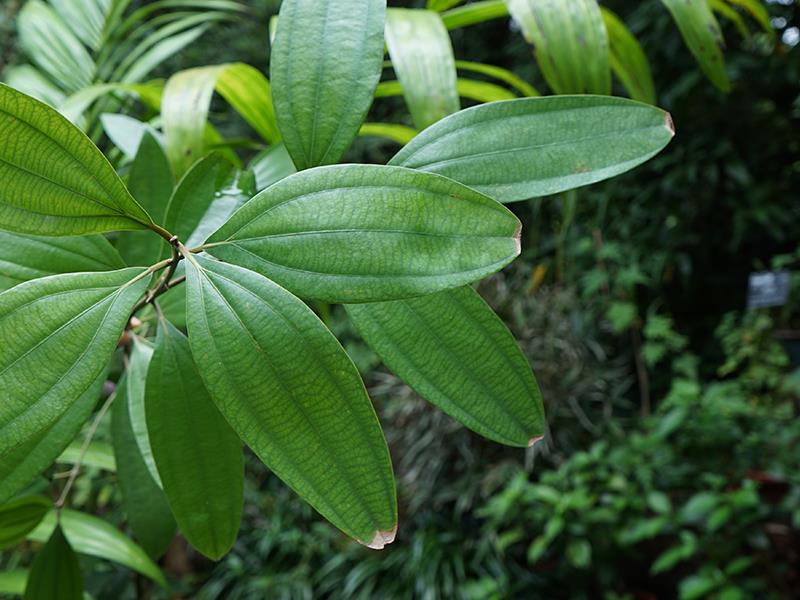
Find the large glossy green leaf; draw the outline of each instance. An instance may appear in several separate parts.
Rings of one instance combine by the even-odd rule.
[[[148,213],[159,223],[163,223],[169,201],[173,191],[173,178],[169,162],[160,143],[149,131],[145,131],[129,174],[128,188],[133,196]],[[148,231],[141,232],[123,232],[120,236],[116,246],[128,265],[148,266],[157,262],[163,251],[165,244],[164,240]]]
[[[553,96],[520,99],[483,105],[464,110],[441,121],[420,134],[391,160],[391,164],[442,174],[504,202],[509,202],[551,194],[603,180],[628,170],[644,162],[665,147],[675,134],[669,114],[657,108],[630,100],[599,96]]]
[[[95,516],[67,509],[61,509],[60,522],[66,539],[76,552],[115,562],[136,571],[165,587],[166,580],[158,567],[148,556],[143,549],[107,522]],[[54,512],[50,512],[39,526],[27,538],[39,542],[44,542],[49,538],[56,526],[56,516]]]
[[[611,67],[613,71],[633,99],[652,104],[656,103],[656,98],[654,84],[648,61],[640,44],[618,16],[602,6],[601,12],[608,35]]]
[[[231,426],[269,468],[334,525],[361,542],[379,550],[394,539],[397,523],[396,497],[389,453],[377,419],[357,370],[332,334],[304,303],[271,281],[246,269],[198,257],[187,261],[188,328],[192,352],[209,393]]]
[[[52,507],[52,500],[42,496],[29,496],[20,498],[0,506],[0,549],[6,549],[25,539],[30,532],[35,529]]]
[[[270,95],[270,84],[262,74],[252,67],[239,63],[233,63],[185,70],[173,75],[167,83],[162,100],[162,116],[169,158],[176,173],[181,176],[202,156],[205,149],[205,132],[211,99],[216,89],[268,143],[277,142],[280,138]]]
[[[579,94],[584,93],[611,94],[611,77],[608,38],[597,0],[572,0],[568,2],[561,0],[506,0],[509,11],[520,25],[527,40],[534,45],[537,62],[549,86],[558,94]]]
[[[17,25],[21,46],[34,63],[47,73],[52,80],[57,82],[68,91],[73,92],[91,84],[95,73],[95,65],[89,53],[55,11],[39,0],[31,0],[26,2],[19,15]]]
[[[483,277],[503,267],[519,254],[520,223],[512,213],[490,198],[446,178],[401,168],[375,165],[346,165],[314,168],[286,178],[251,199],[203,246],[214,256],[259,272],[302,297],[332,302],[363,302],[404,298],[458,286]]]
[[[0,229],[38,235],[76,235],[116,230],[143,229],[152,223],[148,214],[137,204],[104,156],[81,131],[50,107],[5,85],[0,85],[0,171],[3,187],[0,191]]]
[[[159,325],[157,341],[147,380],[146,403],[147,423],[154,455],[168,501],[182,533],[193,546],[207,556],[217,561],[228,552],[236,540],[243,509],[244,463],[241,442],[220,413],[205,387],[193,358],[188,339],[169,322],[163,321]]]
[[[104,371],[135,304],[144,291],[148,282],[143,269],[132,268],[107,273],[58,275],[25,283],[0,294],[0,383],[4,399],[0,409],[0,456],[47,430],[92,386]]]
[[[124,268],[125,264],[117,252],[105,238],[99,235],[57,238],[26,235],[0,231],[0,291],[4,291],[23,282],[52,275],[76,272],[92,272],[116,270]]]
[[[83,579],[77,557],[64,535],[61,526],[56,526],[47,542],[37,555],[30,570],[24,596],[24,600],[83,600]]]
[[[299,170],[338,162],[357,135],[371,105],[374,92],[382,71],[386,2],[382,0],[284,0],[281,6],[279,23],[271,55],[271,74],[276,114],[285,145]]]
[[[123,507],[127,516],[128,523],[134,535],[149,556],[157,559],[165,552],[176,532],[176,524],[164,493],[154,479],[142,454],[133,427],[131,416],[130,396],[127,392],[127,382],[123,380],[120,384],[118,396],[114,401],[112,416],[112,431],[114,451],[118,467],[117,476],[123,500]],[[128,375],[140,376],[142,373],[129,373]]]
[[[460,106],[457,84],[457,75],[450,37],[438,13],[426,10],[388,9],[386,17],[386,41],[394,70],[401,85],[416,128],[422,129],[451,113],[458,111]]]
[[[722,50],[723,40],[722,33],[707,0],[661,0],[672,15],[686,44],[700,65],[703,71],[716,87],[725,92],[730,91],[730,82],[726,73],[724,57]]]
[[[106,374],[104,370],[90,387],[66,412],[55,424],[43,432],[35,435],[0,456],[0,502],[4,502],[15,496],[27,486],[41,473],[50,466],[77,435],[92,412],[99,397]]]
[[[360,334],[390,368],[421,395],[476,432],[492,440],[513,446],[527,447],[544,434],[544,418],[540,394],[529,365],[513,337],[501,320],[471,287],[463,287],[427,296],[399,301],[346,306],[347,312]]]

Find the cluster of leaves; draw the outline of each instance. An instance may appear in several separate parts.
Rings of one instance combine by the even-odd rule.
[[[235,542],[243,508],[243,444],[314,508],[353,539],[378,550],[393,541],[397,527],[396,493],[388,447],[356,367],[306,302],[343,303],[361,336],[395,372],[427,399],[485,437],[510,446],[528,447],[545,433],[539,391],[528,364],[506,327],[468,284],[505,266],[520,253],[520,222],[502,203],[587,184],[629,170],[659,152],[674,135],[669,116],[659,109],[632,101],[607,97],[533,98],[487,104],[454,114],[413,139],[387,165],[336,165],[361,127],[374,96],[382,68],[385,3],[379,0],[285,1],[282,7],[271,63],[273,113],[258,112],[259,103],[239,105],[255,127],[275,125],[298,172],[250,198],[252,175],[231,172],[218,157],[192,153],[205,128],[196,110],[220,84],[234,97],[270,94],[251,69],[224,66],[162,105],[166,149],[152,132],[142,132],[127,185],[84,134],[55,110],[8,86],[0,86],[0,130],[6,143],[0,153],[4,189],[0,209],[6,289],[0,296],[0,383],[7,398],[0,410],[0,497],[10,500],[58,457],[92,414],[115,353],[125,365],[115,390],[96,414],[87,442],[112,405],[114,453],[131,527],[151,557],[163,553],[177,526],[193,546],[210,558],[221,558]],[[32,498],[10,508],[25,515],[8,539],[49,539],[34,564],[27,588],[29,597],[46,597],[55,585],[80,597],[81,575],[71,550],[101,552],[86,536],[85,515],[64,509],[79,466],[73,469],[55,505]],[[135,568],[163,584],[161,574],[140,549]],[[358,10],[368,15],[365,25],[349,19]],[[172,293],[175,315],[160,304]]]

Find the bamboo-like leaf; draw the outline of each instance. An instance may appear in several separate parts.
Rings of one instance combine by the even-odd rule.
[[[461,61],[457,60],[455,63],[457,69],[479,73],[494,78],[507,84],[516,89],[521,95],[526,96],[533,97],[542,95],[535,88],[520,77],[514,73],[506,69],[492,65],[467,61]]]
[[[79,442],[75,442],[69,445],[60,455],[57,460],[58,463],[67,464],[76,464],[79,462],[85,466],[95,468],[112,472],[116,472],[116,464],[113,447],[106,442],[95,440],[90,442],[84,451],[84,441]]]
[[[106,114],[100,115],[100,121],[106,134],[114,144],[128,159],[135,160],[144,136],[149,133],[163,148],[165,144],[162,134],[157,131],[149,124],[124,114]]]
[[[401,145],[409,143],[418,133],[416,130],[404,125],[385,123],[365,123],[361,128],[359,132],[359,136],[373,136],[386,138],[396,142]]]
[[[537,61],[548,84],[557,94],[580,94],[584,93],[611,94],[611,77],[608,38],[597,0],[574,0],[567,2],[560,0],[506,0],[509,12],[520,25],[527,40],[534,45]]]
[[[13,546],[25,539],[28,534],[36,528],[52,507],[52,500],[42,496],[26,496],[0,506],[0,549],[4,550]]]
[[[159,223],[163,223],[169,201],[173,191],[174,182],[169,162],[161,145],[149,131],[145,131],[140,144],[128,178],[128,188],[133,196]],[[142,232],[124,232],[120,236],[116,246],[128,265],[148,266],[156,262],[162,254],[165,244],[164,240],[148,231]]]
[[[153,98],[160,98],[162,83],[142,84],[102,83],[86,87],[64,99],[56,106],[61,114],[73,123],[80,124],[84,113],[96,102],[100,99],[111,94],[124,97],[132,97],[140,100],[146,105],[152,105],[154,102]]]
[[[168,501],[182,533],[193,546],[207,556],[217,561],[228,552],[236,540],[243,510],[244,464],[241,442],[217,409],[204,385],[192,355],[188,339],[170,323],[163,321],[159,325],[157,341],[147,380],[146,403],[147,424],[154,456]]]
[[[455,6],[464,2],[464,0],[427,0],[427,9],[440,12],[447,10]]]
[[[544,434],[544,416],[539,390],[528,363],[508,329],[472,288],[464,287],[423,297],[391,302],[347,305],[347,312],[359,332],[390,368],[421,395],[464,424],[485,437],[504,444],[522,447],[529,446]]]
[[[394,70],[399,80],[416,128],[423,129],[447,115],[459,110],[460,106],[457,85],[457,76],[451,41],[438,13],[426,10],[388,9],[386,19],[386,41]]]
[[[17,24],[21,46],[32,61],[49,75],[50,79],[58,83],[69,92],[74,92],[91,84],[95,73],[95,64],[88,52],[55,11],[50,6],[39,0],[31,0],[26,2],[18,17]]]
[[[508,8],[504,0],[482,0],[480,1],[472,2],[464,6],[454,8],[442,14],[442,19],[445,26],[448,30],[452,30],[509,16]]]
[[[33,236],[0,231],[0,292],[11,288],[23,282],[52,275],[76,272],[95,272],[116,270],[124,268],[125,264],[119,254],[103,236],[98,235],[60,238]]]
[[[162,556],[176,533],[176,524],[164,493],[159,485],[153,477],[139,445],[139,440],[134,430],[131,415],[132,409],[127,382],[124,380],[120,382],[118,394],[114,402],[112,416],[112,431],[114,451],[118,467],[117,476],[123,500],[123,507],[133,534],[150,557],[155,558]],[[137,372],[127,374],[138,377],[142,374]],[[150,450],[149,437],[146,446]]]
[[[757,21],[759,25],[770,38],[775,38],[775,30],[771,23],[769,13],[764,3],[760,0],[727,0],[728,3],[740,7],[751,15]]]
[[[210,104],[215,88],[267,142],[278,142],[279,135],[271,100],[269,82],[255,68],[239,63],[234,63],[186,70],[173,75],[167,83],[162,100],[162,119],[167,142],[167,151],[176,174],[182,175],[202,156],[205,145],[204,138]]]
[[[519,254],[520,223],[513,214],[489,197],[442,177],[400,168],[375,165],[344,165],[317,168],[295,174],[266,189],[248,202],[203,246],[210,254],[259,272],[302,297],[332,302],[362,302],[395,299],[430,293],[474,281],[503,267]]]
[[[687,46],[695,57],[704,73],[718,89],[724,92],[730,91],[730,82],[727,76],[722,48],[724,43],[721,31],[707,0],[661,0],[671,13]]]
[[[64,535],[61,526],[56,526],[47,542],[37,555],[30,570],[25,591],[24,600],[83,600],[83,580],[78,559]]]
[[[457,87],[459,96],[477,101],[482,103],[514,99],[518,96],[507,89],[492,83],[470,79],[459,78],[457,82]]]
[[[102,39],[108,13],[111,6],[111,0],[50,0],[50,4],[61,17],[63,21],[84,44],[93,50],[98,50]]]
[[[8,68],[4,73],[4,78],[6,83],[10,86],[26,94],[44,102],[54,107],[58,106],[65,100],[65,93],[51,82],[37,69],[30,65],[18,65]]]
[[[144,550],[107,522],[95,516],[67,509],[61,509],[60,523],[67,541],[76,552],[117,563],[138,572],[165,587],[166,581],[158,566],[148,557]],[[44,542],[50,537],[56,526],[56,516],[54,512],[50,512],[36,529],[27,538],[39,542]]]
[[[511,202],[555,193],[603,180],[631,169],[655,155],[669,143],[675,133],[669,115],[660,109],[630,100],[600,96],[553,96],[520,99],[483,105],[464,110],[441,121],[420,134],[391,160],[390,164],[442,174],[504,202]]]
[[[137,83],[141,81],[157,67],[199,38],[210,29],[210,24],[205,23],[166,38],[151,48],[134,63],[122,78],[122,83]]]
[[[608,35],[611,66],[612,70],[633,99],[652,104],[656,102],[655,88],[648,61],[640,44],[617,15],[601,6],[601,12]]]
[[[377,418],[354,365],[334,337],[304,303],[271,281],[246,269],[198,257],[187,261],[188,326],[192,352],[211,396],[236,433],[268,467],[333,524],[362,543],[378,550],[394,539],[397,523],[396,497],[389,454]]]
[[[743,17],[730,5],[723,0],[708,0],[710,8],[716,13],[732,22],[737,29],[742,38],[749,40],[751,37],[751,33],[745,22]]]
[[[132,268],[112,272],[59,275],[24,283],[0,295],[0,383],[4,399],[0,409],[0,457],[50,428],[95,382],[104,371],[135,304],[144,291],[148,282],[143,269]]]
[[[0,502],[5,502],[23,490],[41,473],[54,462],[61,453],[75,438],[90,415],[98,400],[106,374],[104,370],[89,388],[66,412],[54,425],[43,432],[35,435],[0,456]]]
[[[0,84],[0,168],[3,190],[0,199],[0,229],[30,234],[64,236],[119,230],[142,229],[152,224],[150,217],[134,200],[112,167],[101,153],[83,133],[52,108],[7,86]]]
[[[281,6],[279,23],[271,55],[271,72],[275,109],[285,146],[299,170],[338,162],[357,135],[371,105],[374,92],[382,71],[386,2],[382,0],[284,0]]]

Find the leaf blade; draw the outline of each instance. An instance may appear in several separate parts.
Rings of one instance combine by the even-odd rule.
[[[47,542],[37,555],[30,570],[24,596],[24,600],[48,600],[54,598],[66,600],[83,600],[83,579],[77,557],[64,535],[61,526],[56,526]]]

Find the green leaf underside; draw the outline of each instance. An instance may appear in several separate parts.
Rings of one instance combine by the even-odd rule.
[[[382,71],[386,3],[382,0],[284,0],[281,6],[279,23],[271,55],[271,73],[274,108],[285,145],[296,166],[301,169],[338,162],[356,136],[372,103],[373,95]]]
[[[451,41],[438,13],[426,10],[400,9],[388,9],[386,19],[386,41],[393,67],[400,83],[416,128],[422,129],[444,117],[459,110],[460,104],[457,86],[457,74]]]
[[[446,178],[401,168],[372,165],[343,165],[316,168],[288,177],[252,198],[209,241],[205,247],[211,255],[261,273],[301,297],[332,302],[364,302],[396,299],[429,293],[475,281],[507,265],[519,252],[519,222],[513,214],[492,199]]]
[[[488,104],[467,109],[446,118],[418,135],[391,160],[390,164],[441,174],[460,182],[503,202],[510,202],[547,195],[597,182],[627,171],[649,159],[668,144],[674,134],[669,114],[655,107],[625,99],[602,96],[553,96],[537,98],[524,98]]]
[[[193,547],[216,561],[228,552],[236,540],[243,510],[244,462],[241,442],[217,409],[204,385],[192,355],[188,339],[170,323],[162,321],[159,325],[157,341],[147,378],[146,397],[147,424],[154,456],[169,504],[183,534]]]
[[[97,272],[123,269],[125,264],[117,252],[105,238],[99,235],[57,238],[26,235],[0,231],[0,291],[4,291],[24,282],[52,275],[76,272]]]
[[[194,358],[211,396],[236,433],[270,469],[339,529],[370,547],[380,548],[393,540],[397,522],[397,506],[391,462],[378,420],[356,369],[333,335],[304,303],[274,283],[246,269],[198,257],[187,262],[187,296],[189,337]]]
[[[425,398],[476,432],[497,442],[513,446],[527,447],[544,434],[544,416],[539,390],[530,367],[515,340],[502,321],[472,288],[467,286],[414,299],[346,306],[348,314],[362,337],[379,355],[388,367]]]
[[[47,542],[37,555],[31,568],[27,582],[24,600],[83,600],[83,580],[78,559],[76,555],[65,537],[61,527],[56,526]]]
[[[611,65],[613,71],[633,99],[652,104],[656,103],[656,94],[649,64],[642,48],[639,43],[619,17],[608,9],[601,7],[601,13],[608,33]]]
[[[723,39],[721,30],[707,0],[661,0],[671,13],[678,27],[687,46],[700,65],[703,71],[716,87],[725,92],[730,91],[730,82],[726,73],[724,57],[722,51]]]
[[[40,496],[29,496],[17,499],[4,505],[0,506],[0,549],[7,549],[22,541],[37,526],[52,507],[52,503],[48,498]]]
[[[106,374],[105,369],[84,394],[48,429],[32,436],[0,457],[0,502],[4,502],[13,497],[27,486],[41,473],[50,466],[77,435],[92,412],[100,395]]]
[[[152,220],[131,196],[105,157],[83,133],[50,107],[0,83],[0,164],[0,179],[4,182],[0,194],[0,229],[37,235],[69,236],[118,230],[144,229]]]
[[[607,33],[600,12],[597,0],[572,0],[568,2],[561,0],[506,0],[509,12],[520,25],[527,40],[534,45],[537,61],[548,84],[556,94],[580,94],[584,93],[611,94],[611,76]]]
[[[0,379],[5,399],[0,408],[0,457],[51,427],[95,382],[104,371],[135,304],[144,292],[148,282],[140,268],[131,268],[111,272],[58,275],[25,283],[0,294]]]
[[[259,191],[263,190],[284,178],[297,172],[296,168],[284,145],[281,143],[270,147],[256,155],[250,163],[249,168],[253,171],[256,181],[256,189]]]
[[[141,456],[153,480],[161,487],[161,483],[150,444],[146,421],[145,400],[146,377],[154,350],[151,342],[134,338],[133,346],[129,357],[129,361],[126,372],[125,385],[126,402],[128,407],[130,424],[135,441]]]
[[[176,524],[164,493],[154,479],[139,447],[132,425],[127,382],[122,380],[118,388],[118,394],[114,402],[112,414],[112,432],[115,458],[118,466],[117,479],[122,494],[123,504],[129,525],[135,537],[150,557],[158,558],[165,552],[176,532]]]
[[[167,206],[173,190],[173,178],[169,162],[161,145],[151,131],[145,131],[140,143],[130,171],[128,186],[131,193],[158,223],[163,223]],[[117,248],[128,265],[148,266],[158,261],[165,243],[163,239],[149,231],[127,232],[120,234]]]
[[[163,586],[167,585],[162,573],[158,567],[147,555],[144,550],[109,523],[95,516],[67,509],[61,509],[60,524],[69,543],[76,552],[117,563],[138,572]],[[31,541],[44,542],[49,538],[56,526],[56,516],[52,510],[28,537]]]

